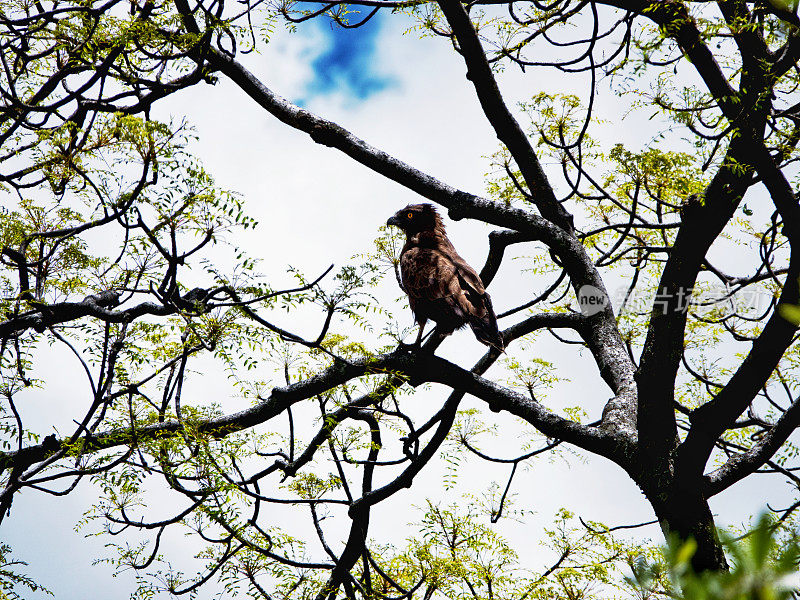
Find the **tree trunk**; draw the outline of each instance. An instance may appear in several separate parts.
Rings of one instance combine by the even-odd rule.
[[[669,543],[675,537],[683,543],[693,539],[697,546],[691,561],[692,568],[697,572],[712,570],[728,570],[728,566],[722,546],[718,536],[714,520],[706,498],[702,494],[700,484],[692,485],[673,481],[666,490],[654,495],[646,494],[654,509],[665,537]]]

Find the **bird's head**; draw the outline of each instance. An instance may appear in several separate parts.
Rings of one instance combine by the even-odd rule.
[[[422,231],[432,231],[439,227],[443,227],[441,219],[433,205],[425,203],[421,204],[411,204],[400,210],[387,220],[386,225],[396,226],[409,235],[413,235]]]

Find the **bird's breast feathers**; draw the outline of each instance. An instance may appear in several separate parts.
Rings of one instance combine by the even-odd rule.
[[[454,287],[458,282],[456,267],[449,259],[440,252],[434,249],[417,247],[412,247],[403,252],[400,262],[400,266],[403,284],[409,295],[418,298],[441,298],[458,292]]]

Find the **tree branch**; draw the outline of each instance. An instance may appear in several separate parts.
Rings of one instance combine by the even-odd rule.
[[[706,476],[705,487],[707,497],[713,496],[753,473],[770,460],[800,424],[800,400],[796,400],[778,420],[760,439],[754,446],[745,452],[733,456],[724,464]]]
[[[477,34],[464,7],[459,0],[438,0],[439,5],[452,29],[467,67],[467,77],[473,84],[485,116],[494,129],[498,138],[508,149],[521,171],[539,212],[547,219],[568,232],[573,232],[573,217],[557,200],[552,188],[527,137],[517,121],[508,109],[498,87]]]

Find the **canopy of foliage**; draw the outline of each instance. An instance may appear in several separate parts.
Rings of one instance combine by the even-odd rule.
[[[0,179],[2,189],[0,299],[0,519],[6,518],[19,493],[66,494],[90,481],[101,493],[81,525],[107,534],[118,552],[109,561],[139,573],[137,596],[197,594],[207,582],[262,598],[582,598],[623,588],[632,593],[669,593],[669,582],[642,577],[626,585],[619,574],[651,551],[627,544],[598,522],[578,525],[565,510],[544,535],[556,558],[537,572],[485,520],[526,517],[509,506],[510,483],[521,468],[567,447],[610,459],[642,490],[667,538],[678,537],[676,570],[689,559],[693,571],[722,571],[746,563],[748,554],[726,553],[707,501],[747,477],[766,472],[800,489],[794,432],[800,421],[797,331],[800,269],[800,211],[796,163],[800,138],[800,22],[793,6],[765,1],[638,1],[359,0],[343,3],[179,0],[0,2]],[[526,300],[499,315],[508,355],[491,349],[469,368],[436,354],[441,338],[410,349],[388,302],[400,239],[378,230],[375,246],[334,271],[293,272],[297,285],[281,290],[259,273],[259,262],[235,245],[239,231],[282,226],[256,223],[191,154],[186,125],[151,119],[154,103],[224,77],[278,120],[446,209],[451,219],[474,219],[493,226],[481,278],[486,285],[511,270],[529,277]],[[500,140],[483,196],[459,190],[377,149],[340,126],[284,99],[246,67],[247,55],[266,43],[278,23],[330,18],[335,26],[356,29],[379,11],[413,22],[418,33],[443,37],[462,58],[483,113]],[[449,465],[448,486],[465,455],[511,466],[510,476],[483,500],[457,507],[429,501],[405,541],[370,537],[370,509],[412,485],[424,470]],[[29,425],[21,405],[53,383],[54,355],[72,360],[71,376],[86,382],[68,431],[51,432]],[[547,337],[587,353],[608,389],[587,391],[587,403],[567,408],[551,398],[571,366],[546,360],[537,344]],[[595,115],[601,95],[612,93],[627,110],[651,109],[657,117],[641,148],[602,145],[594,133],[610,115]],[[586,97],[541,92],[517,108],[500,93],[504,67],[532,73],[552,71],[587,83]],[[191,386],[210,366],[228,375],[230,394],[248,403],[239,413],[193,398]],[[493,416],[467,406],[466,395],[526,433],[509,458],[492,455]],[[174,530],[187,531],[198,545],[196,573],[175,567],[161,549]],[[767,541],[755,535],[753,556],[768,556]],[[778,514],[790,526],[800,500]],[[798,557],[789,551],[778,558],[778,573]],[[525,259],[508,267],[512,245]],[[35,588],[37,583],[12,573],[19,585]],[[320,323],[309,335],[306,318]],[[621,297],[608,293],[621,281]]]

